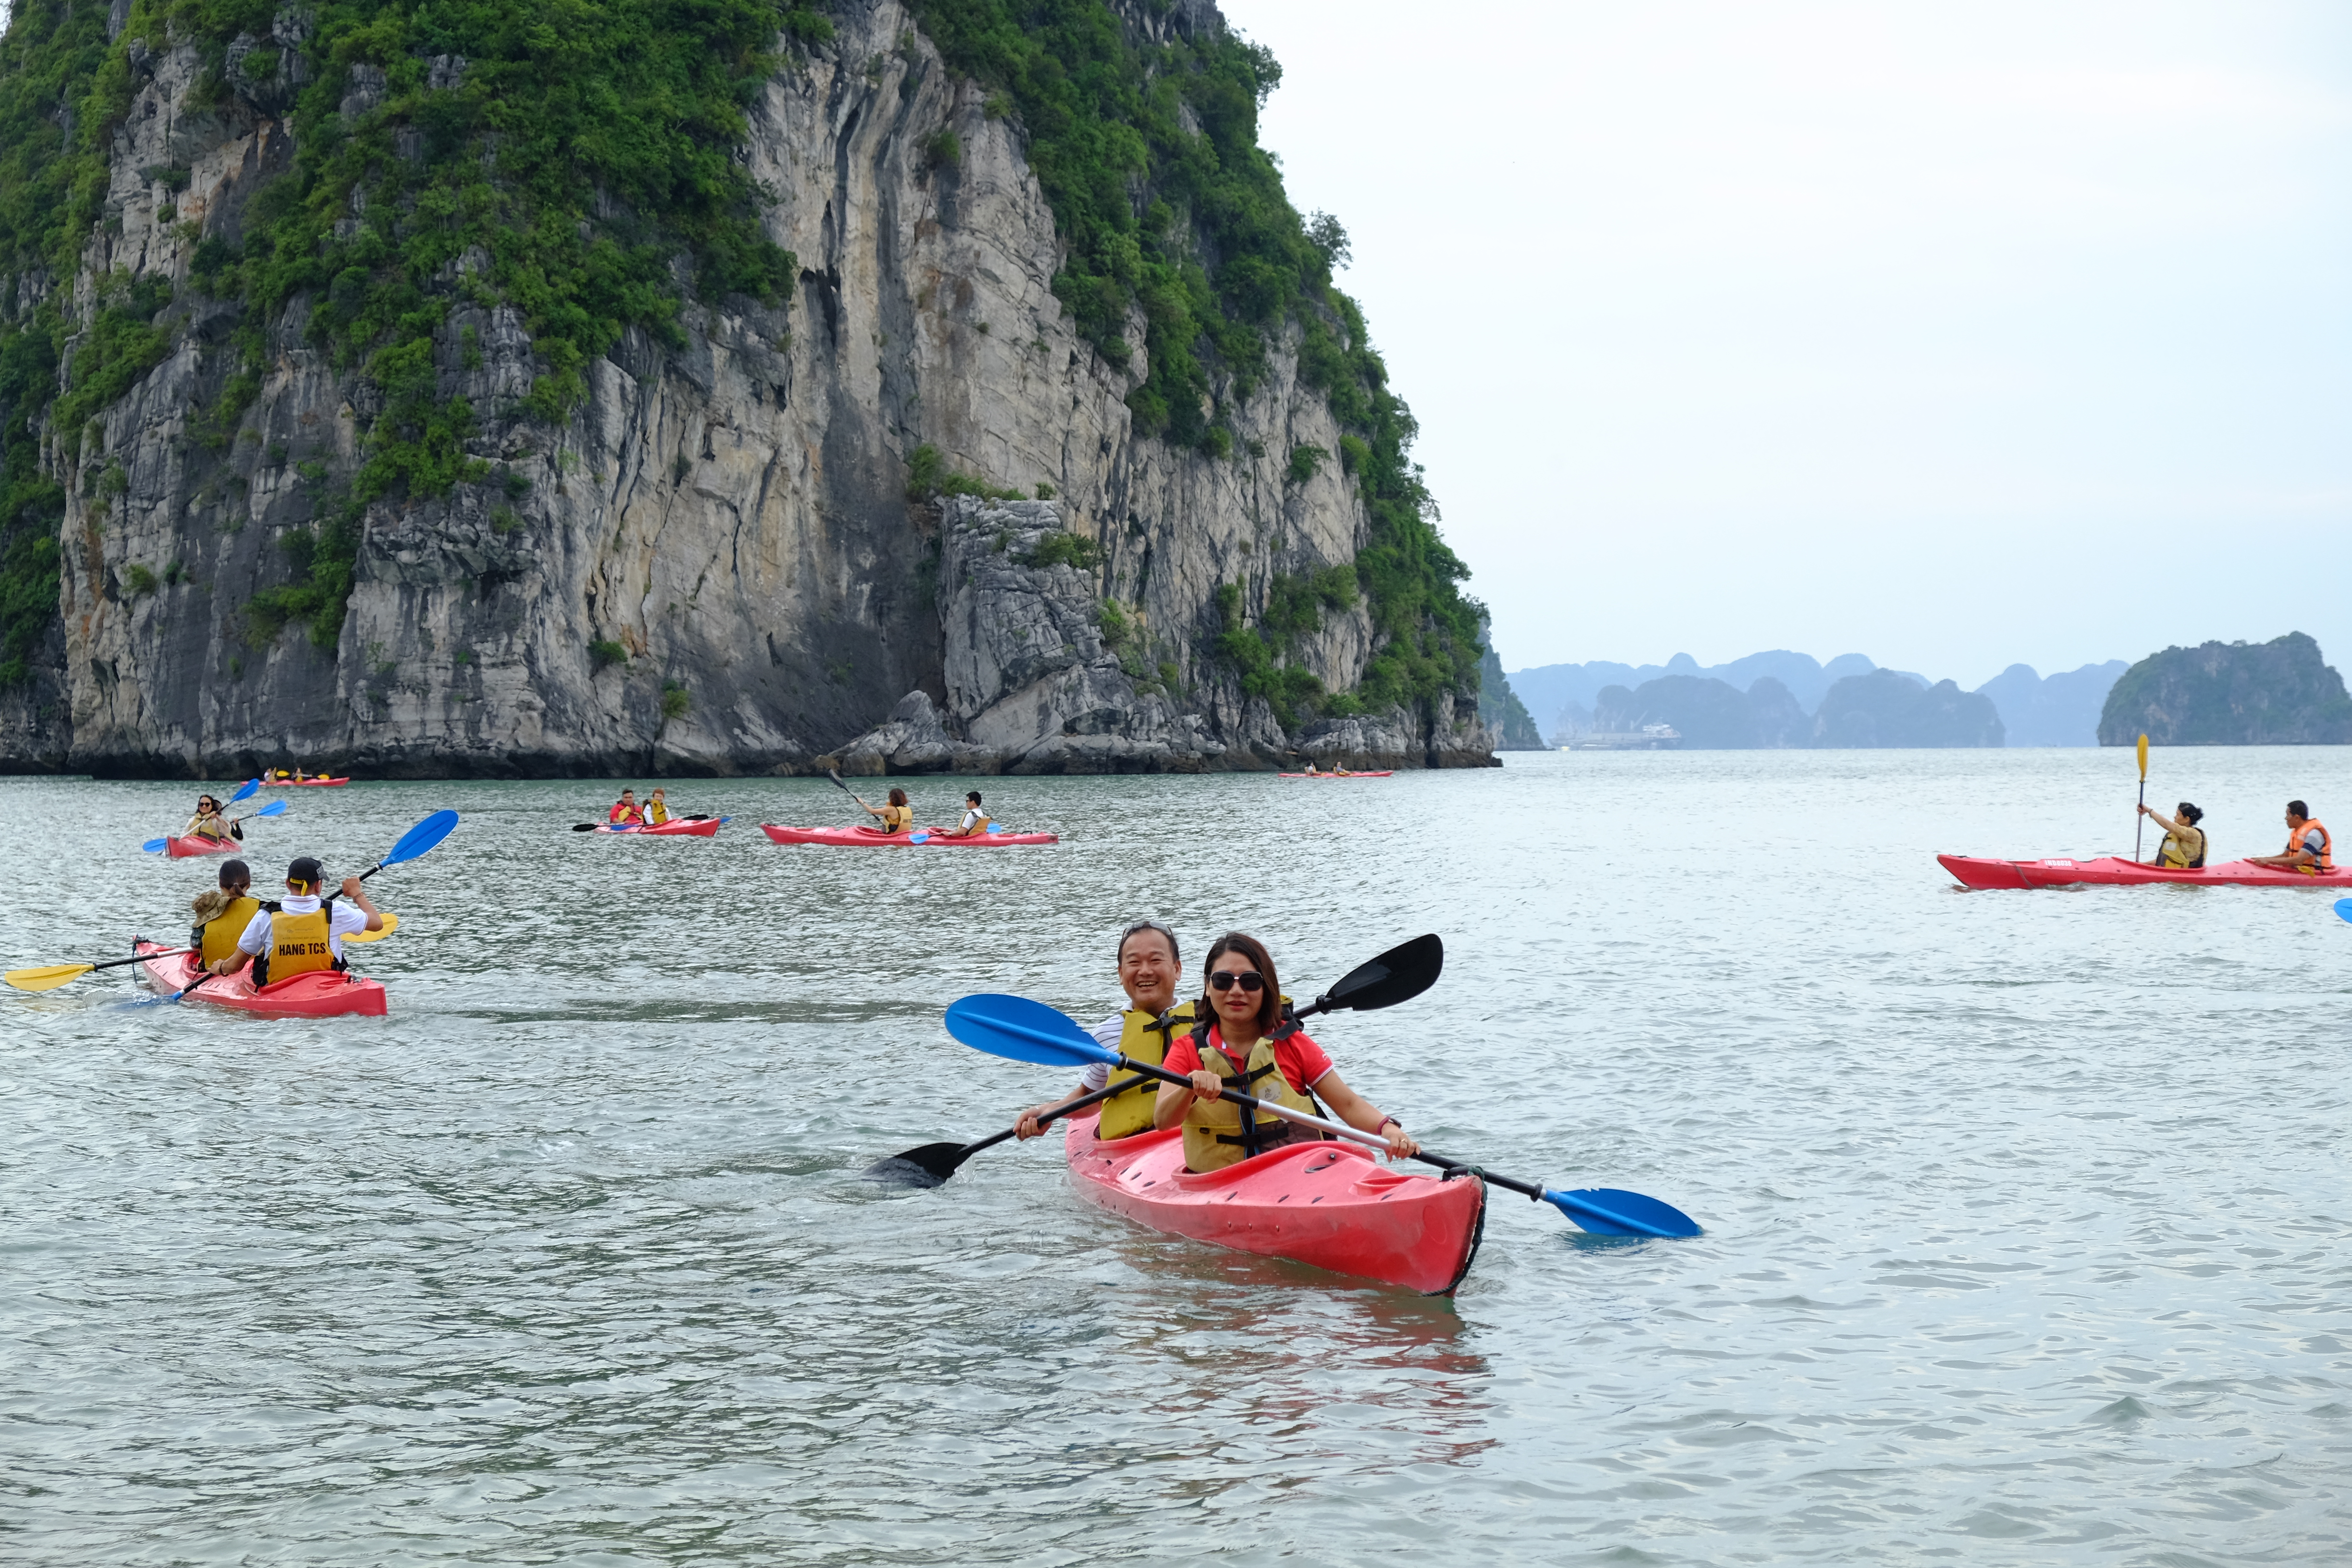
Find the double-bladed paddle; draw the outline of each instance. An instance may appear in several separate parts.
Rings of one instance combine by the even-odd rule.
[[[950,1033],[964,1044],[1007,1058],[1052,1065],[1080,1065],[1098,1061],[1182,1087],[1187,1079],[1130,1059],[1097,1044],[1066,1016],[1042,1004],[1016,996],[983,994],[961,999],[947,1009],[946,1021]],[[1412,1158],[1444,1168],[1476,1175],[1488,1183],[1552,1205],[1584,1230],[1601,1235],[1664,1237],[1693,1237],[1702,1233],[1696,1222],[1670,1205],[1646,1195],[1616,1189],[1555,1190],[1499,1174],[1424,1149]],[[1223,1096],[1239,1106],[1267,1110],[1285,1119],[1362,1143],[1384,1147],[1382,1137],[1235,1091]]]
[[[622,825],[585,823],[572,826],[572,831],[578,833],[606,831],[615,834],[624,834],[640,831],[650,826],[666,825]],[[670,821],[698,822],[710,820],[707,813],[670,818]],[[731,820],[731,816],[722,816],[718,819],[721,825]]]
[[[273,801],[256,812],[230,820],[235,823],[261,818],[275,817],[285,814],[289,808],[289,803],[281,799]],[[168,848],[170,837],[160,837],[144,842],[141,847],[144,853],[160,853]],[[242,794],[231,801],[244,797]]]
[[[93,963],[68,963],[8,971],[0,979],[12,987],[29,992],[43,992],[55,989],[86,973],[142,962],[148,958],[170,956],[193,952],[194,949],[183,949],[169,952],[158,952]]]
[[[1431,988],[1442,973],[1444,953],[1442,940],[1433,933],[1413,939],[1357,967],[1306,1007],[1291,1014],[1295,1020],[1328,1012],[1378,1010],[1410,1000]],[[937,1142],[912,1149],[870,1166],[863,1174],[870,1179],[927,1187],[940,1184],[971,1157],[1015,1135],[1017,1127],[967,1145]],[[1100,1101],[1145,1079],[1131,1077],[1110,1081],[1105,1088],[1062,1105],[1039,1118],[1039,1127]]]

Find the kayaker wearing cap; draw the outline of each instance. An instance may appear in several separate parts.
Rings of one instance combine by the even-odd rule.
[[[197,950],[199,963],[206,968],[236,953],[238,942],[257,914],[267,906],[249,895],[250,872],[246,861],[234,858],[220,866],[216,887],[199,894],[191,903],[194,917],[188,945]]]
[[[979,791],[970,791],[965,796],[966,809],[958,826],[943,835],[949,837],[970,837],[985,834],[991,820],[982,806],[982,797]]]
[[[1284,1015],[1276,967],[1267,950],[1255,938],[1235,931],[1219,939],[1209,952],[1205,973],[1207,993],[1192,1032],[1175,1044],[1162,1065],[1171,1072],[1190,1075],[1191,1088],[1161,1084],[1155,1104],[1155,1125],[1163,1129],[1182,1123],[1187,1168],[1195,1173],[1213,1171],[1290,1142],[1317,1140],[1323,1136],[1262,1110],[1249,1115],[1223,1099],[1226,1086],[1312,1113],[1318,1096],[1331,1115],[1361,1131],[1381,1134],[1391,1160],[1412,1156],[1420,1147],[1394,1117],[1384,1114],[1345,1084],[1324,1050]]]
[[[2177,818],[2169,818],[2142,804],[2137,810],[2168,830],[2157,858],[2151,864],[2168,869],[2201,868],[2206,862],[2207,844],[2204,833],[2197,825],[2205,814],[2191,803],[2182,802],[2177,805]]]
[[[913,815],[908,792],[902,787],[894,787],[888,792],[886,806],[876,808],[853,793],[852,799],[880,822],[880,832],[894,834],[910,831],[913,822]]]
[[[360,877],[346,878],[341,891],[356,908],[319,897],[322,869],[318,859],[305,856],[290,862],[286,878],[288,895],[274,910],[255,914],[236,945],[237,951],[213,966],[214,973],[230,975],[252,960],[254,988],[311,971],[347,968],[341,952],[344,936],[383,929],[383,917],[367,899]]]
[[[618,802],[608,811],[608,826],[644,826],[645,818],[635,801],[633,788],[625,788]]]
[[[1138,1061],[1159,1066],[1165,1062],[1171,1037],[1188,1032],[1194,1019],[1194,1004],[1175,1005],[1175,989],[1181,977],[1176,938],[1168,926],[1148,920],[1134,923],[1122,931],[1117,950],[1117,973],[1130,1005],[1088,1026],[1094,1040]],[[1150,1130],[1154,1123],[1156,1081],[1145,1079],[1102,1102],[1095,1137],[1111,1141]],[[1079,1086],[1061,1100],[1024,1110],[1016,1121],[1015,1136],[1023,1141],[1041,1134],[1041,1116],[1108,1085],[1109,1068],[1102,1063],[1087,1067]]]
[[[643,820],[646,826],[656,826],[664,825],[672,820],[666,805],[664,787],[657,786],[651,792],[643,812]]]
[[[2273,868],[2319,874],[2333,871],[2332,840],[2325,826],[2309,816],[2307,805],[2303,800],[2292,800],[2285,806],[2285,818],[2289,832],[2288,843],[2280,856],[2250,858],[2249,864]]]
[[[241,830],[221,816],[221,807],[215,798],[207,794],[200,796],[194,816],[180,836],[199,837],[216,842],[233,837],[241,838]]]

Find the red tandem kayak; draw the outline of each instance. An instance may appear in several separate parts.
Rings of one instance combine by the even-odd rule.
[[[1092,1114],[1072,1118],[1066,1135],[1066,1154],[1074,1183],[1088,1200],[1153,1229],[1436,1295],[1450,1295],[1468,1271],[1481,1236],[1486,1185],[1472,1176],[1448,1181],[1394,1169],[1354,1143],[1333,1142],[1291,1144],[1207,1175],[1185,1173],[1181,1131],[1150,1131],[1103,1145],[1094,1136],[1097,1120]]]
[[[230,838],[215,839],[193,836],[169,837],[165,843],[168,858],[188,858],[212,854],[231,853],[245,847],[240,842]]]
[[[633,837],[679,836],[713,837],[722,824],[731,818],[730,817],[677,818],[662,825],[622,826],[607,825],[596,827],[594,831],[604,834]]]
[[[867,827],[803,827],[762,824],[762,831],[775,843],[784,845],[816,845],[835,847],[905,847],[916,842],[911,833],[886,833]],[[919,847],[995,847],[1058,844],[1058,836],[1047,833],[1000,833],[952,837],[944,828],[931,827],[917,830],[929,836]]]
[[[2279,870],[2240,860],[2185,870],[2168,870],[2111,856],[2078,859],[2060,858],[2016,861],[1938,854],[1937,860],[1967,888],[1978,889],[2038,889],[2080,885],[2136,885],[2154,883],[2267,887],[2334,887],[2352,883],[2352,868],[2340,867],[2329,873],[2313,874]]]
[[[264,780],[261,787],[340,787],[352,782],[349,776],[333,778],[314,778],[300,780]]]
[[[185,998],[270,1016],[386,1016],[386,993],[381,983],[345,972],[315,971],[289,977],[256,991],[247,973],[208,980]],[[134,952],[161,954],[139,965],[150,989],[167,995],[183,991],[200,973],[193,956],[143,938],[134,945]]]
[[[1354,772],[1344,773],[1284,773],[1277,775],[1286,779],[1337,779],[1358,778],[1384,778],[1392,776],[1392,770]]]

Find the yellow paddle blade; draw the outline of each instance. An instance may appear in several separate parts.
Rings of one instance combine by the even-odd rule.
[[[2147,775],[2148,749],[2148,738],[2144,732],[2138,736],[2137,748],[2140,777],[2144,781]]]
[[[356,942],[373,942],[392,934],[398,929],[399,917],[391,911],[381,911],[384,924],[381,930],[362,931],[345,936],[342,940],[346,945]]]
[[[0,976],[10,986],[28,992],[42,992],[55,989],[93,970],[96,965],[89,963],[67,963],[10,971]]]

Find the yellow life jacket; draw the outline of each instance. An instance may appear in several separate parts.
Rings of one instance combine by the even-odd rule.
[[[302,973],[347,967],[334,952],[330,940],[331,929],[331,901],[322,901],[319,909],[309,914],[290,914],[280,910],[272,914],[269,942],[256,962],[255,988]]]
[[[232,900],[219,916],[193,928],[190,945],[198,947],[201,963],[208,966],[236,953],[238,942],[254,917],[262,908],[260,900],[248,895]]]
[[[650,826],[658,826],[666,824],[671,819],[665,804],[655,802],[649,802],[645,811],[645,822]]]
[[[2196,868],[2204,866],[2206,848],[2204,834],[2200,828],[2184,823],[2179,830],[2168,832],[2161,847],[2159,864],[2169,868]],[[2192,835],[2194,846],[2193,854],[2188,845]]]
[[[1134,1008],[1125,1011],[1118,1047],[1121,1054],[1136,1061],[1156,1067],[1164,1064],[1170,1038],[1180,1028],[1188,1032],[1192,1025],[1194,1003],[1187,1001],[1160,1016]],[[1110,1070],[1114,1081],[1133,1081],[1135,1086],[1103,1100],[1096,1135],[1098,1140],[1115,1140],[1153,1129],[1159,1080],[1133,1078],[1114,1066]]]
[[[910,805],[904,806],[887,805],[878,810],[884,832],[894,834],[909,830],[913,824],[913,812]]]
[[[1285,1132],[1284,1119],[1263,1108],[1254,1112],[1254,1126],[1244,1129],[1243,1109],[1227,1098],[1210,1102],[1196,1098],[1186,1110],[1181,1128],[1188,1171],[1203,1173],[1230,1166],[1255,1152],[1260,1141]],[[1245,1064],[1235,1071],[1231,1058],[1207,1039],[1207,1029],[1196,1025],[1193,1036],[1204,1067],[1218,1074],[1229,1091],[1237,1090],[1302,1111],[1314,1112],[1318,1108],[1307,1096],[1291,1088],[1276,1063],[1276,1035],[1263,1036],[1252,1047]],[[1276,1034],[1294,1033],[1296,1026],[1286,1026]]]

